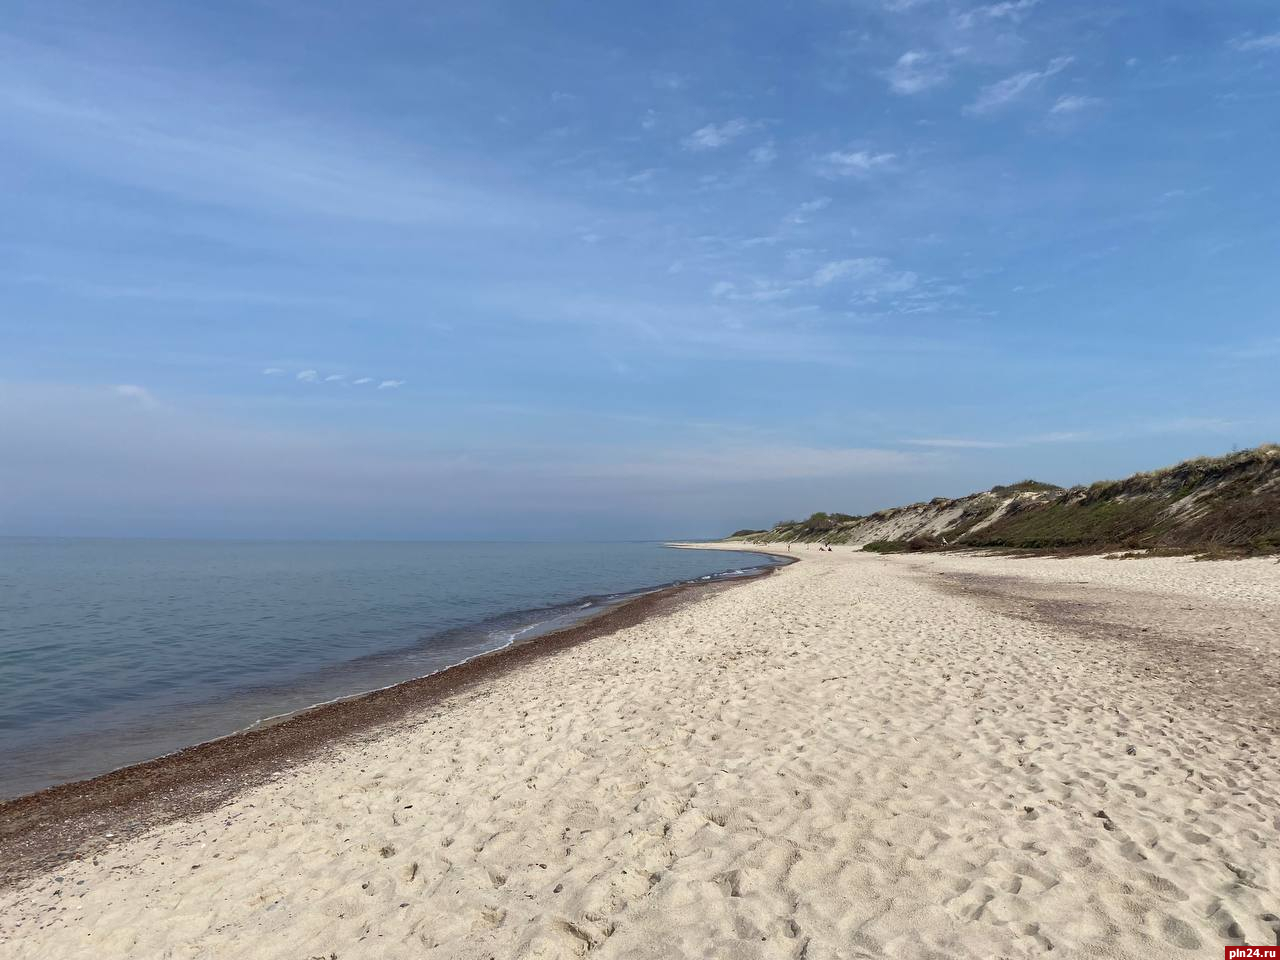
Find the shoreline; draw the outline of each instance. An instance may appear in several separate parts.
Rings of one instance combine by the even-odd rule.
[[[13,634],[3,647],[18,658],[0,686],[7,691],[0,726],[0,804],[59,785],[86,780],[220,738],[274,724],[306,710],[432,674],[480,654],[568,627],[641,595],[687,581],[731,578],[770,561],[750,551],[714,559],[690,560],[658,545],[516,549],[430,544],[406,554],[345,547],[317,562],[302,556],[300,568],[278,582],[265,576],[238,584],[248,595],[224,593],[222,611],[207,603],[204,583],[182,575],[183,566],[213,557],[246,559],[251,570],[299,560],[297,552],[263,555],[183,544],[169,586],[143,586],[116,572],[157,560],[156,546],[146,544],[114,561],[74,540],[70,553],[38,547],[46,554],[104,566],[103,596],[120,594],[108,619],[67,620],[59,626],[39,611],[56,611],[62,600],[46,588],[16,607]],[[335,594],[308,595],[316,586],[298,579],[301,568],[333,576],[353,555],[369,563],[364,584],[337,582]],[[598,553],[606,565],[578,573],[558,565],[562,558],[571,564]],[[33,568],[36,586],[53,582],[47,560]],[[231,591],[235,580],[219,580],[211,589]],[[615,558],[641,557],[634,569]],[[367,580],[375,569],[390,576]]]
[[[407,956],[460,960],[569,957],[699,958],[716,951],[757,960],[865,953],[876,957],[1108,956],[1136,960],[1274,940],[1280,880],[1280,776],[1280,582],[1270,561],[1206,564],[1178,558],[1123,565],[1097,558],[880,557],[842,548],[805,554],[783,575],[642,601],[577,636],[635,620],[607,638],[539,656],[539,643],[491,658],[487,681],[289,765],[201,816],[176,819],[0,890],[0,936],[20,959],[245,955],[275,960],[336,954],[346,960]],[[42,851],[60,851],[56,822]]]
[[[242,791],[268,781],[290,767],[314,757],[340,740],[369,734],[456,695],[543,658],[672,611],[705,596],[764,578],[787,564],[783,562],[734,578],[677,583],[641,594],[569,626],[491,650],[427,675],[308,707],[267,724],[257,725],[90,778],[60,784],[0,802],[0,887],[8,886],[137,836],[157,826],[206,813],[226,803]]]

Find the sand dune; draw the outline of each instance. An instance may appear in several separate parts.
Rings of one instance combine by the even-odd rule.
[[[211,814],[164,827],[0,895],[0,955],[13,958],[142,957],[384,958],[723,957],[759,958],[952,957],[1194,957],[1219,955],[1221,944],[1280,942],[1280,676],[1280,567],[1273,562],[1014,560],[939,555],[882,557],[802,550],[805,562],[535,663],[374,736],[344,743]]]

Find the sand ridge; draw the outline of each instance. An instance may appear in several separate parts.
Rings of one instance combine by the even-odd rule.
[[[24,957],[622,957],[858,958],[871,957],[1208,956],[1228,942],[1280,942],[1280,753],[1264,687],[1236,711],[1188,694],[1192,657],[1173,669],[1156,649],[1107,641],[1110,634],[998,608],[990,582],[1064,585],[1118,623],[1128,597],[1165,598],[1164,607],[1213,605],[1213,619],[1239,626],[1241,654],[1276,662],[1280,640],[1257,624],[1280,612],[1280,568],[1266,561],[1198,565],[1189,561],[1013,560],[972,557],[883,557],[803,551],[804,562],[530,664],[363,738],[352,740],[192,821],[173,823],[0,895],[0,957]],[[984,589],[955,587],[963,576],[987,578]]]

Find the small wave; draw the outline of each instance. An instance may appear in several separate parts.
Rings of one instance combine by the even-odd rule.
[[[558,618],[554,618],[531,623],[515,631],[506,633],[506,642],[503,646],[511,646],[517,639],[525,634],[554,622]],[[498,633],[496,636],[502,635]]]

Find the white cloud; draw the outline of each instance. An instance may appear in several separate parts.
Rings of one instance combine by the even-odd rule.
[[[778,158],[778,151],[775,143],[772,139],[752,149],[749,154],[750,158],[753,162],[763,166],[770,164]]]
[[[863,257],[828,262],[817,269],[808,281],[810,285],[819,288],[843,281],[856,283],[864,295],[873,296],[903,293],[915,287],[919,278],[914,272],[893,270],[888,259],[881,257]]]
[[[762,304],[784,299],[792,294],[793,288],[787,284],[759,278],[751,278],[741,284],[725,281],[718,282],[711,287],[710,294],[717,299]]]
[[[1258,51],[1271,51],[1280,50],[1280,32],[1263,35],[1246,35],[1235,38],[1229,44],[1236,49],[1243,52]]]
[[[1017,19],[1037,5],[1041,0],[1005,0],[1007,1],[988,5],[979,9],[987,16],[991,18],[1010,18]]]
[[[794,224],[803,224],[812,219],[811,215],[829,206],[831,202],[831,197],[822,196],[802,203],[787,217],[787,222]]]
[[[913,50],[900,55],[894,66],[885,72],[892,92],[903,95],[913,95],[937,86],[946,81],[947,72],[945,67],[936,56],[923,51]]]
[[[1159,203],[1168,203],[1193,199],[1203,195],[1208,192],[1210,188],[1202,186],[1197,187],[1185,188],[1175,188],[1165,191],[1157,198]]]
[[[752,124],[741,117],[718,124],[709,124],[695,131],[684,140],[685,147],[690,150],[703,151],[723,147],[752,129]]]
[[[309,383],[318,383],[320,379],[318,372],[313,369],[307,369],[297,373],[295,378],[299,381]]]
[[[404,385],[407,382],[403,380],[397,380],[387,379],[389,380],[384,380],[379,383],[377,389],[381,390],[388,389],[395,389]]]
[[[881,257],[852,258],[825,262],[798,278],[794,275],[816,251],[808,249],[795,249],[787,253],[789,279],[750,277],[735,281],[722,280],[710,286],[709,295],[718,300],[739,303],[770,304],[825,288],[838,290],[852,302],[867,304],[880,298],[910,293],[918,286],[919,278],[915,272],[895,269],[889,259]],[[816,309],[810,305],[798,304],[791,309],[805,310]]]
[[[955,21],[963,28],[970,28],[980,21],[985,20],[1010,20],[1016,22],[1020,21],[1031,9],[1038,5],[1039,0],[1003,0],[1005,1],[976,7],[957,16]]]
[[[346,375],[342,374],[333,374],[324,378],[324,382],[341,382],[346,380]]]
[[[369,377],[362,377],[353,381],[353,385],[364,385],[369,384],[373,382],[373,378]]]
[[[746,292],[739,295],[736,299],[762,304],[775,302],[790,297],[793,291],[792,287],[786,284],[757,278],[752,280],[751,287]]]
[[[895,154],[886,152],[876,153],[865,149],[854,151],[832,151],[819,158],[819,168],[824,175],[832,177],[867,177],[878,171],[889,167],[896,158]]]
[[[973,103],[966,107],[967,112],[978,114],[985,114],[999,109],[1019,98],[1029,90],[1051,77],[1063,71],[1074,62],[1074,57],[1064,56],[1053,59],[1043,70],[1020,72],[983,88]]]
[[[275,367],[269,367],[262,370],[262,375],[275,376],[283,375],[286,371],[281,368]]]
[[[830,262],[820,267],[813,275],[810,282],[815,286],[821,287],[826,286],[837,280],[847,277],[854,273],[865,273],[871,264],[868,258],[859,258]]]
[[[1075,113],[1101,103],[1100,99],[1095,97],[1079,95],[1062,95],[1049,110],[1051,114],[1066,114]]]
[[[133,384],[121,384],[113,387],[114,392],[119,396],[126,398],[148,407],[155,406],[156,401],[153,395],[144,387]]]

